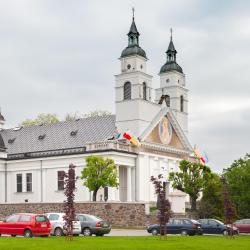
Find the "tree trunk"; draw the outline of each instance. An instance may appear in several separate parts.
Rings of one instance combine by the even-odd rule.
[[[194,197],[190,197],[191,205],[191,210],[192,212],[196,212],[197,208],[196,210],[196,198]]]
[[[93,191],[93,199],[92,197],[93,201],[96,201],[96,197],[98,190],[99,189],[97,189]]]

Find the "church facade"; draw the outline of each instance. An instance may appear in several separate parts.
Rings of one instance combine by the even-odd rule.
[[[66,171],[71,162],[76,166],[76,173],[79,177],[82,170],[86,165],[84,158],[90,155],[97,155],[112,158],[117,166],[119,182],[119,188],[108,188],[108,201],[119,202],[143,202],[148,203],[156,201],[156,197],[150,177],[162,174],[167,182],[169,172],[177,171],[179,163],[182,159],[190,159],[192,148],[187,138],[188,134],[188,92],[185,82],[185,76],[182,69],[177,63],[177,54],[171,34],[170,42],[166,54],[166,62],[161,68],[159,73],[160,81],[159,88],[154,89],[152,85],[152,77],[147,71],[147,58],[146,53],[139,45],[139,34],[133,17],[132,23],[128,35],[128,45],[122,52],[120,57],[121,69],[120,73],[115,76],[115,115],[78,119],[74,121],[60,122],[56,124],[44,124],[27,127],[19,127],[8,129],[4,127],[5,119],[0,112],[0,203],[21,203],[60,202],[64,201],[62,171]],[[184,213],[187,197],[184,193],[172,189],[170,184],[168,195],[174,213]],[[77,182],[76,201],[91,201],[92,196],[79,178]],[[118,135],[127,132],[138,138],[140,144],[136,146],[118,136]],[[105,190],[99,190],[97,196],[98,201],[103,200]]]

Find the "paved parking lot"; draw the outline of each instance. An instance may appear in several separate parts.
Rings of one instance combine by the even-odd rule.
[[[148,236],[152,235],[150,234],[145,230],[138,230],[130,229],[132,230],[128,229],[112,229],[110,233],[104,236]]]

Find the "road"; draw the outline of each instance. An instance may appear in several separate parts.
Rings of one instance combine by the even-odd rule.
[[[129,229],[112,229],[110,233],[104,236],[149,236],[152,235],[148,233],[145,229],[141,230]]]

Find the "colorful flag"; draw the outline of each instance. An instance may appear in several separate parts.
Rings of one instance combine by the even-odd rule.
[[[209,159],[206,152],[204,150],[203,152],[203,156],[206,162],[210,161],[209,160]]]
[[[114,139],[117,140],[121,137],[121,133],[118,133],[115,137]]]
[[[205,165],[206,162],[204,158],[201,154],[197,147],[197,145],[195,145],[193,150],[195,155],[198,160],[199,158],[200,163]]]
[[[138,147],[141,146],[141,145],[138,139],[130,134],[129,132],[125,132],[124,134],[123,132],[123,138],[125,138],[127,140],[132,144]]]
[[[123,137],[129,141],[131,140],[132,136],[129,134],[125,132],[123,135]]]

